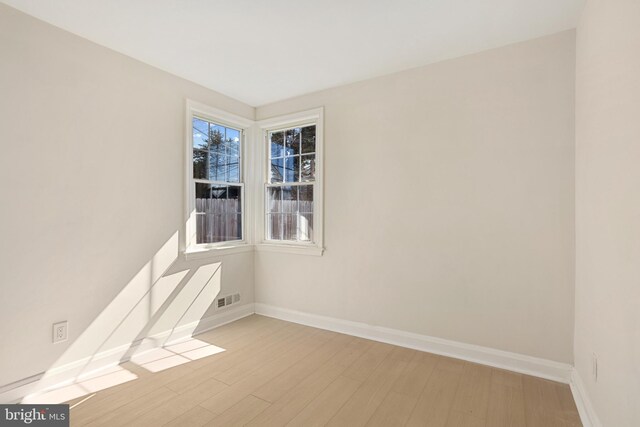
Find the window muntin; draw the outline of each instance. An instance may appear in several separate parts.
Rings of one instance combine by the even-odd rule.
[[[243,193],[244,187],[242,182],[241,153],[242,131],[234,128],[226,126],[195,116],[192,119],[192,142],[193,180],[195,200],[194,206],[195,218],[195,244],[200,245],[243,240]]]
[[[316,125],[312,124],[268,132],[269,153],[268,164],[269,173],[266,188],[266,218],[265,239],[271,241],[279,241],[309,243],[314,243],[313,224],[314,214],[316,136]]]

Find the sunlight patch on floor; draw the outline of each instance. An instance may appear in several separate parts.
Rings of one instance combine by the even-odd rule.
[[[68,401],[118,385],[137,379],[138,376],[120,366],[115,366],[89,375],[72,383],[46,392],[29,395],[23,399],[22,403],[54,404]]]
[[[199,359],[220,353],[226,351],[224,349],[200,340],[192,338],[178,343],[147,351],[138,355],[134,355],[131,359],[132,362],[146,369],[151,372],[158,372]]]

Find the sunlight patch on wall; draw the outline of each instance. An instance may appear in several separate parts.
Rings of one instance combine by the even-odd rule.
[[[77,382],[84,376],[117,364],[127,352],[132,342],[149,321],[152,315],[187,274],[188,270],[166,276],[162,276],[178,257],[178,232],[175,232],[146,264],[138,272],[111,302],[68,348],[64,353],[44,374],[32,390],[47,390],[71,379]]]
[[[121,362],[129,360],[151,372],[157,372],[195,360],[223,352],[222,348],[191,338],[201,320],[220,292],[221,286],[222,264],[217,262],[186,269],[170,274],[165,274],[178,256],[178,234],[177,231],[140,270],[82,334],[69,346],[67,350],[47,371],[39,382],[31,388],[32,392],[23,402],[50,403],[68,401],[137,378],[134,374],[119,366]]]
[[[206,312],[213,303],[220,292],[221,286],[222,266],[220,262],[199,266],[191,275],[185,278],[186,282],[179,292],[161,314],[147,333],[148,340],[158,339],[154,337],[162,336],[162,341],[159,345],[169,344],[176,340],[191,335]],[[169,330],[167,337],[162,335]],[[142,344],[142,348],[147,347]]]

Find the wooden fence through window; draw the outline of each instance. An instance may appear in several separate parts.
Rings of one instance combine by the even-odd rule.
[[[242,240],[242,222],[240,199],[204,199],[196,198],[196,235],[198,243],[211,243],[236,240]],[[313,241],[313,201],[284,200],[273,206],[269,206],[270,211],[267,222],[267,236],[275,240],[292,240]]]

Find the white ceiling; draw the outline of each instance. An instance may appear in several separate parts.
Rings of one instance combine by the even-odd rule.
[[[326,88],[340,85],[574,28],[585,0],[107,0],[0,0],[5,3],[52,24],[154,66],[255,106]]]

